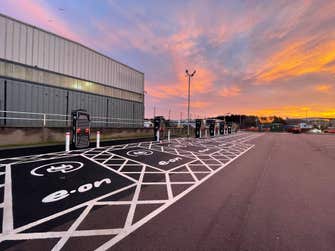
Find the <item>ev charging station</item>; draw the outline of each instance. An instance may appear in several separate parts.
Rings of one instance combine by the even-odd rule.
[[[220,135],[224,135],[224,127],[225,125],[223,121],[219,122],[219,131]]]
[[[157,116],[155,117],[154,118],[154,139],[155,141],[159,141],[159,140],[164,138],[164,134],[165,124],[164,118],[161,116]]]
[[[79,109],[80,110],[76,110],[72,111],[71,115],[72,123],[72,141],[71,141],[73,148],[77,149],[89,147],[90,141],[90,117],[89,113],[85,110]]]
[[[209,134],[211,137],[215,136],[215,120],[211,119],[206,121],[209,126]]]
[[[232,125],[230,122],[228,125],[228,134],[231,134],[232,132]]]
[[[201,128],[202,120],[200,119],[196,119],[195,122],[195,136],[196,138],[200,138],[201,136]]]

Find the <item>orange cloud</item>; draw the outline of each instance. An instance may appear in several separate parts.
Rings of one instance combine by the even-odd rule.
[[[327,84],[319,84],[321,85],[316,85],[315,88],[316,91],[321,92],[327,92],[331,91],[332,87],[331,85]]]
[[[176,83],[149,83],[146,88],[149,94],[154,97],[164,99],[171,97],[187,97],[188,91],[188,79],[185,73],[180,73],[178,77],[179,81]],[[208,92],[212,89],[213,83],[215,77],[212,72],[207,69],[202,67],[198,67],[195,75],[191,79],[191,87],[190,85],[191,96]]]
[[[257,79],[262,82],[270,82],[274,80],[288,78],[288,77],[299,76],[310,73],[320,73],[322,72],[335,73],[335,67],[329,67],[328,64],[335,60],[335,41],[321,41],[318,45],[308,48],[308,43],[313,42],[313,38],[305,40],[295,41],[281,51],[275,54],[267,61],[258,74]]]
[[[263,109],[252,111],[248,111],[252,114],[254,114],[258,116],[272,116],[274,115],[284,117],[298,118],[313,117],[334,118],[335,116],[335,108],[330,106],[331,107],[327,107],[318,105],[314,105],[309,107],[303,106],[287,106],[271,107]]]
[[[210,102],[204,101],[195,101],[191,100],[191,104],[190,105],[191,109],[195,108],[196,109],[201,108],[205,108],[210,106],[211,104]],[[179,104],[184,107],[187,107],[188,105],[188,103],[186,102]]]

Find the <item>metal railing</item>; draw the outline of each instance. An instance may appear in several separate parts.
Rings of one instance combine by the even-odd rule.
[[[71,120],[71,115],[61,114],[42,113],[30,112],[14,111],[10,111],[0,110],[0,127],[10,126],[11,127],[17,125],[22,126],[25,124],[33,125],[35,127],[44,127],[51,126],[56,127],[55,122],[63,126],[70,126]],[[143,127],[143,119],[119,118],[111,117],[91,116],[91,124],[95,127],[103,127],[107,125],[107,127],[114,127],[115,124],[117,128],[118,127],[124,127],[128,125],[137,125],[137,127]],[[25,123],[23,122],[36,122],[38,123]]]

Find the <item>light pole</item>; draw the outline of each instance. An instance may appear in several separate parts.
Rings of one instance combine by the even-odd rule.
[[[186,75],[188,78],[188,124],[187,135],[189,138],[190,134],[190,85],[191,77],[193,77],[195,75],[196,71],[195,69],[191,75],[187,69],[186,70]]]

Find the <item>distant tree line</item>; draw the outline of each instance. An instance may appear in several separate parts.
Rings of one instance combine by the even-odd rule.
[[[221,116],[217,116],[216,119],[219,119],[224,120],[228,123],[235,123],[239,125],[240,125],[241,128],[256,127],[260,124],[260,120],[259,120],[258,116],[250,115],[241,115],[231,114],[233,115]],[[274,115],[272,122],[273,123],[277,123],[286,124],[286,122],[283,118],[275,116]]]

